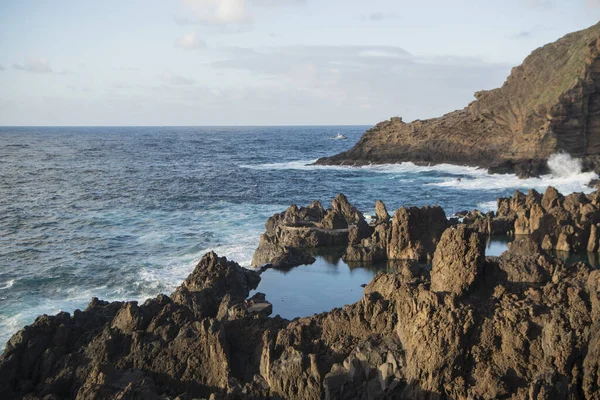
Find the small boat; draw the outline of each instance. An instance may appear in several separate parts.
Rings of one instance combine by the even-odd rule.
[[[329,137],[329,139],[334,140],[346,140],[347,138],[346,136],[338,132],[336,136]]]

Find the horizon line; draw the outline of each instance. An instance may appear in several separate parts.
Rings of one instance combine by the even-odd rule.
[[[372,124],[271,124],[273,125],[265,124],[250,124],[246,125],[0,125],[0,128],[80,128],[105,127],[163,127],[167,128],[184,127],[230,127],[228,128],[243,127],[337,127],[355,127],[376,126]]]

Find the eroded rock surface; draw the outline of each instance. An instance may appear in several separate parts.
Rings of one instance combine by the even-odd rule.
[[[482,234],[463,225],[446,228],[435,250],[431,273],[414,262],[405,261],[377,276],[366,286],[361,301],[324,313],[291,321],[267,317],[272,308],[262,292],[248,299],[249,291],[257,286],[261,276],[211,252],[205,255],[182,285],[170,296],[160,295],[140,305],[135,302],[104,302],[94,298],[86,310],[41,317],[12,337],[0,359],[0,398],[55,399],[186,399],[203,398],[226,399],[390,399],[472,399],[487,398],[540,399],[597,399],[600,388],[600,272],[583,263],[567,264],[551,257],[531,238],[516,240],[502,256],[484,258]],[[577,203],[550,192],[539,200],[551,210],[561,204],[570,210]],[[422,226],[408,224],[407,237],[416,238]],[[505,210],[521,209],[520,199]],[[387,221],[373,227],[382,231]]]
[[[391,220],[385,217],[387,213],[384,204],[380,202],[378,214],[372,234],[362,239],[351,240],[348,248],[343,258],[347,261],[373,261],[410,259],[415,260],[424,260],[431,259],[437,243],[445,229],[450,225],[443,210],[439,207],[413,207],[407,208],[403,207],[397,210]]]
[[[555,250],[569,252],[589,251],[594,252],[599,251],[597,227],[600,222],[600,193],[596,192],[586,195],[582,193],[574,193],[564,197],[554,187],[549,187],[542,195],[531,189],[527,195],[517,191],[511,198],[499,198],[497,216],[492,221],[502,227],[499,231],[506,229],[508,225],[513,233],[517,235],[529,235],[545,250]],[[477,222],[467,221],[472,224]]]
[[[459,226],[447,229],[443,234],[437,247],[434,254],[431,275],[431,290],[437,292],[447,292],[459,295],[466,293],[470,289],[482,272],[485,256],[485,242],[479,233],[469,230],[464,224]]]
[[[369,227],[365,221],[364,217],[355,207],[350,204],[344,194],[339,194],[332,202],[332,208],[325,210],[317,200],[306,207],[290,206],[287,210],[268,219],[265,225],[266,231],[261,235],[259,245],[253,256],[252,265],[258,267],[270,263],[273,267],[285,268],[314,262],[314,258],[302,250],[326,247],[347,246],[349,239],[349,227],[362,230]]]

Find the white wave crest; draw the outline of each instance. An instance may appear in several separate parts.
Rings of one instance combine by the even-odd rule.
[[[593,172],[582,172],[582,163],[580,159],[573,158],[567,154],[562,153],[551,156],[548,162],[550,173],[536,178],[521,179],[512,174],[487,174],[479,176],[467,177],[460,180],[454,179],[445,179],[440,182],[434,182],[425,184],[429,186],[446,187],[452,187],[459,190],[497,190],[511,188],[526,190],[532,188],[543,192],[548,186],[552,186],[565,195],[575,192],[591,193],[594,189],[586,185],[593,179],[597,179],[598,175]]]
[[[12,279],[8,281],[1,286],[0,285],[0,290],[7,289],[13,286],[14,282],[15,282],[14,279]]]
[[[551,171],[551,175],[562,177],[576,176],[577,175],[582,174],[582,160],[578,158],[572,158],[569,154],[565,153],[557,153],[548,158],[548,166]]]
[[[493,200],[495,201],[490,201],[479,203],[477,205],[477,209],[480,211],[485,212],[494,211],[494,213],[497,209],[497,200]]]
[[[340,170],[353,171],[357,170],[388,174],[409,173],[419,173],[432,171],[456,175],[460,175],[487,176],[487,171],[481,168],[455,165],[451,164],[441,164],[425,166],[417,165],[411,162],[406,162],[394,164],[372,164],[359,166],[349,165],[312,165],[318,160],[299,160],[290,162],[247,165],[238,165],[241,168],[260,170]]]

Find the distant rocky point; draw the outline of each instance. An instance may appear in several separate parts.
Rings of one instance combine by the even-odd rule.
[[[345,152],[317,160],[318,165],[362,165],[372,163],[392,163],[409,161],[428,164],[445,163],[483,167],[493,172],[505,173],[513,172],[522,177],[536,176],[547,171],[546,161],[553,153],[564,152],[578,158],[584,158],[584,168],[598,170],[600,155],[600,22],[588,29],[569,34],[532,52],[520,66],[514,68],[505,83],[497,89],[475,93],[476,100],[465,108],[437,118],[406,123],[399,116],[380,123],[365,133],[354,147]]]

